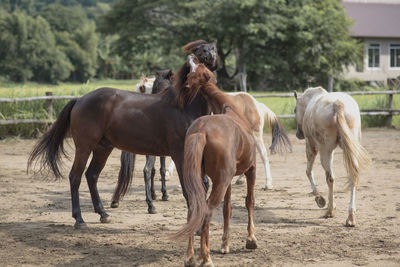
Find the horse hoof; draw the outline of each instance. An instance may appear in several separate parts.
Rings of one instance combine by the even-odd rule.
[[[119,206],[119,202],[112,201],[110,207],[113,208],[118,208]]]
[[[268,185],[268,184],[262,189],[267,190],[272,190],[273,189],[273,185],[271,184]]]
[[[74,229],[80,230],[85,229],[87,229],[87,224],[85,222],[81,223],[76,222],[74,225]]]
[[[333,215],[333,211],[327,211],[325,215],[324,214],[324,218],[333,218],[334,216]]]
[[[237,179],[235,184],[238,185],[242,185],[244,183],[242,179]]]
[[[348,219],[347,217],[346,224],[344,224],[348,227],[355,227],[356,225],[356,223],[354,213],[350,213]]]
[[[186,267],[194,267],[196,266],[196,262],[194,258],[189,258],[191,259],[185,260],[184,265]]]
[[[110,216],[105,216],[107,217],[101,217],[100,220],[101,223],[110,223],[111,221],[111,220]]]
[[[156,200],[157,199],[157,195],[156,194],[152,194],[151,196],[152,200]]]
[[[212,261],[211,260],[210,258],[209,260],[205,261],[203,261],[200,265],[200,267],[214,267],[214,265]]]
[[[149,208],[148,211],[149,214],[156,214],[157,212],[155,208]]]
[[[319,208],[324,208],[326,204],[326,200],[321,196],[317,196],[316,195],[315,200]]]
[[[226,247],[222,246],[220,252],[223,254],[229,254],[230,251],[229,246],[224,246]]]
[[[257,245],[256,240],[251,239],[247,239],[246,244],[246,248],[249,249],[256,249],[257,247]]]
[[[163,195],[162,197],[162,201],[168,201],[169,196],[167,195]]]

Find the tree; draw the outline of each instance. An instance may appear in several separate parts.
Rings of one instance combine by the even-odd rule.
[[[347,35],[350,23],[339,0],[301,0],[295,1],[273,0],[229,0],[209,1],[205,0],[183,1],[163,0],[165,1],[121,0],[114,5],[112,10],[106,15],[100,29],[106,33],[118,34],[119,38],[116,42],[116,50],[120,56],[133,58],[138,54],[159,49],[165,54],[169,54],[173,47],[179,47],[188,42],[196,39],[217,40],[221,66],[218,72],[218,83],[229,84],[225,82],[235,77],[239,78],[242,89],[245,89],[247,75],[252,87],[266,89],[292,89],[303,88],[311,83],[326,84],[329,73],[337,77],[344,66],[354,62],[359,46]],[[231,67],[228,62],[235,62]],[[233,72],[229,72],[229,68],[233,68]]]
[[[57,50],[54,36],[51,31],[48,23],[41,17],[34,18],[23,15],[20,11],[16,11],[11,14],[0,12],[0,75],[7,76],[13,81],[22,82],[31,78],[36,81],[55,82],[66,79],[69,75],[72,66],[66,58],[64,54]]]

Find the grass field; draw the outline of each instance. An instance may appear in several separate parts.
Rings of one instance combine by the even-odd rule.
[[[75,84],[69,83],[54,85],[32,83],[20,84],[0,84],[0,98],[19,98],[37,96],[44,96],[46,92],[51,92],[55,95],[67,95],[80,96],[100,87],[113,87],[126,90],[133,90],[138,80],[104,80],[100,81],[95,81],[82,84]],[[47,119],[47,113],[45,101],[34,101],[34,102],[0,103],[0,120],[15,119]],[[9,136],[21,136],[28,137],[35,136],[40,132],[44,130],[47,126],[42,124],[20,124],[16,125],[3,125],[0,129],[0,139]],[[295,98],[278,98],[274,97],[268,98],[268,92],[265,97],[256,99],[265,104],[277,114],[292,114],[295,106]],[[358,103],[361,109],[382,108],[387,108],[388,96],[356,96],[354,97]],[[378,127],[387,125],[385,116],[362,116],[362,123],[363,127]],[[56,116],[68,101],[68,100],[54,101],[54,112]],[[294,119],[282,119],[284,126],[288,129],[296,129],[296,123]],[[395,94],[393,102],[393,108],[400,109],[400,96]],[[400,128],[400,116],[393,116],[393,124],[396,128]]]

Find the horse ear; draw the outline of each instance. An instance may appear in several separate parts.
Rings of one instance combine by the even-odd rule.
[[[294,91],[294,96],[297,101],[297,93],[298,92]]]
[[[171,78],[173,75],[172,69],[171,71],[170,69],[168,70],[167,79],[171,79]]]

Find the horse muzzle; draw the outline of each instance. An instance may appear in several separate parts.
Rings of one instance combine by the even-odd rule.
[[[297,129],[296,133],[296,137],[301,140],[304,139],[305,139],[303,131],[301,129]]]

